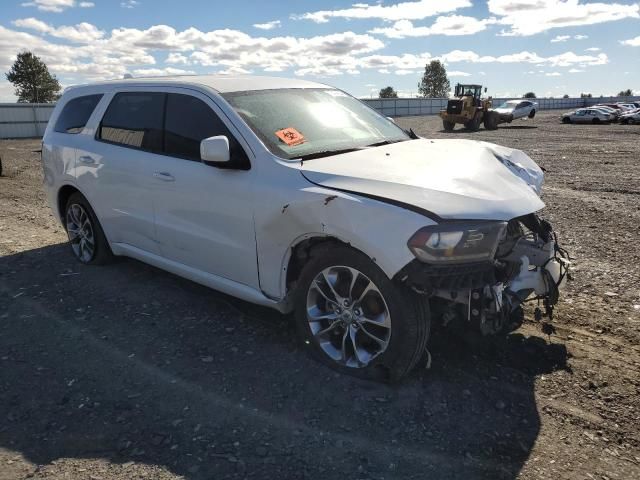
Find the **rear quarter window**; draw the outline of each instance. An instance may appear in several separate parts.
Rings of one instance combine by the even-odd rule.
[[[65,104],[56,122],[54,129],[57,132],[61,133],[76,134],[82,131],[90,117],[103,95],[101,94],[90,95],[78,97],[70,100]]]
[[[156,152],[162,152],[163,124],[164,108],[166,94],[157,92],[127,92],[116,94],[109,105],[103,117],[98,133],[98,138],[105,141],[130,147]]]

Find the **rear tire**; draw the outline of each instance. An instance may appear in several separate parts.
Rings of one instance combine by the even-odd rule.
[[[531,111],[528,116],[529,119],[533,119],[534,118],[536,114],[536,110],[535,109]]]
[[[68,200],[65,209],[65,228],[67,232],[72,251],[77,260],[84,264],[91,265],[101,265],[113,262],[114,256],[104,234],[103,230],[90,204],[82,194],[76,192],[71,195]]]
[[[562,123],[567,124],[568,124],[572,123],[570,118],[568,117],[563,117],[562,119]]]
[[[294,297],[296,327],[301,344],[318,361],[340,372],[365,379],[392,382],[400,380],[414,367],[424,354],[430,330],[430,318],[427,300],[395,283],[366,255],[349,247],[333,244],[325,244],[317,247],[311,251],[311,257],[302,269]]]
[[[486,130],[498,130],[499,114],[496,112],[490,111],[485,114],[484,119],[484,126]]]
[[[592,124],[597,125],[595,124],[600,124],[601,122],[599,118],[596,118],[592,119]]]
[[[455,126],[455,122],[448,121],[443,119],[443,127],[445,131],[450,132],[454,130]]]
[[[469,121],[464,124],[467,129],[471,131],[477,131],[479,128],[482,121],[483,116],[483,112],[481,111],[476,111],[476,112],[473,119]]]

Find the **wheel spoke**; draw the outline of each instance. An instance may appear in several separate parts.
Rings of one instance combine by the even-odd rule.
[[[342,338],[341,347],[342,358],[342,362],[345,363],[347,362],[347,352],[346,354],[347,339],[349,335],[349,328],[346,328]]]
[[[324,320],[337,320],[337,315],[333,312],[324,312],[320,313],[320,309],[318,309],[316,305],[312,308],[307,310],[308,319],[313,322],[318,322]]]
[[[380,313],[376,318],[371,318],[367,316],[362,316],[360,320],[364,323],[367,323],[381,327],[387,328],[391,328],[390,320],[387,311]]]
[[[319,337],[323,336],[332,331],[340,324],[337,322],[333,322],[326,328],[314,334],[314,336]]]
[[[359,366],[366,365],[366,360],[361,359],[361,354],[359,350],[358,350],[356,338],[358,330],[352,325],[349,328],[349,334],[354,352],[355,357]]]
[[[335,299],[335,302],[339,304],[342,297],[338,295],[333,285],[330,281],[329,277],[327,274],[327,270],[329,269],[325,269],[322,273],[323,278],[330,290]]]
[[[337,299],[331,299],[323,290],[317,279],[316,278],[313,282],[312,287],[313,288],[328,302],[337,306],[338,304]]]
[[[359,297],[355,302],[356,304],[360,304],[369,292],[373,291],[377,292],[377,290],[374,284],[369,279],[367,285]]]
[[[371,339],[379,344],[381,347],[386,348],[388,342],[374,335],[370,332],[361,324],[360,326],[360,330]]]
[[[352,278],[351,277],[351,282],[349,288],[349,296],[352,301],[354,297],[354,288],[357,281],[360,275],[360,272],[355,269],[351,268],[349,268]]]

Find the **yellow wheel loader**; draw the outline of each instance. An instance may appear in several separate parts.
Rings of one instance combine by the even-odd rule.
[[[448,100],[447,109],[440,111],[440,117],[442,118],[444,130],[449,132],[454,129],[456,124],[463,124],[468,130],[477,131],[483,122],[486,130],[496,130],[501,120],[499,114],[491,110],[492,106],[492,101],[481,98],[482,90],[482,85],[457,84],[455,88],[454,98]]]

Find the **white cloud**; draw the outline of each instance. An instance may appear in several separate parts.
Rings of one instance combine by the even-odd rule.
[[[601,51],[601,48],[597,47],[592,47],[585,49],[585,51],[592,52],[597,52]]]
[[[559,72],[548,72],[550,73],[546,73],[545,76],[550,77],[558,77],[563,75]]]
[[[39,10],[43,11],[59,13],[67,9],[75,6],[75,0],[32,0],[34,1],[26,2],[22,3],[21,6],[26,7],[35,7]]]
[[[415,74],[416,72],[412,70],[400,69],[393,72],[397,75],[403,76],[404,75]]]
[[[640,46],[640,36],[634,38],[626,40],[619,42],[623,45],[629,46],[633,46],[635,47]]]
[[[281,27],[281,21],[279,20],[275,20],[270,22],[253,24],[253,27],[258,29],[265,30],[270,30]]]
[[[181,64],[186,65],[190,63],[189,58],[179,53],[171,52],[167,57],[167,58],[164,63],[171,64]]]
[[[559,35],[551,39],[551,43],[555,43],[564,42],[571,38],[571,36],[569,35]]]
[[[418,20],[444,13],[454,12],[458,9],[473,6],[469,0],[450,0],[444,1],[420,0],[403,2],[388,5],[359,3],[352,5],[351,8],[335,10],[324,10],[306,13],[299,15],[293,15],[292,18],[297,19],[304,19],[311,20],[317,23],[326,23],[332,18],[357,19],[380,19],[388,21],[409,20]]]
[[[582,40],[590,38],[586,35],[575,35],[573,38],[576,40]]]
[[[459,71],[449,71],[451,72],[447,72],[447,76],[450,77],[467,77],[471,76],[471,74],[467,72]],[[482,74],[482,72],[479,73]]]
[[[568,73],[582,73],[586,70],[581,69],[573,68],[569,70],[568,69]]]
[[[589,25],[629,18],[640,18],[640,4],[600,3],[585,3],[581,0],[488,0],[488,8],[491,13],[500,17],[499,22],[507,27],[501,34],[508,36],[527,36],[546,31],[553,28],[573,26]]]
[[[381,27],[370,30],[369,33],[385,35],[390,38],[421,37],[433,35],[444,35],[448,36],[471,35],[479,32],[485,30],[487,25],[495,23],[495,19],[480,20],[473,17],[454,15],[438,17],[431,26],[415,26],[410,20],[401,20],[397,21],[390,27]]]
[[[140,2],[136,0],[124,0],[126,1],[122,1],[120,4],[122,8],[132,9],[136,7],[140,4]]]
[[[39,33],[45,34],[64,39],[78,43],[85,43],[97,40],[104,36],[104,31],[97,29],[94,25],[84,22],[78,24],[74,26],[62,26],[57,28],[53,27],[38,19],[31,17],[30,18],[18,19],[12,22],[16,26],[21,28],[33,30]]]

